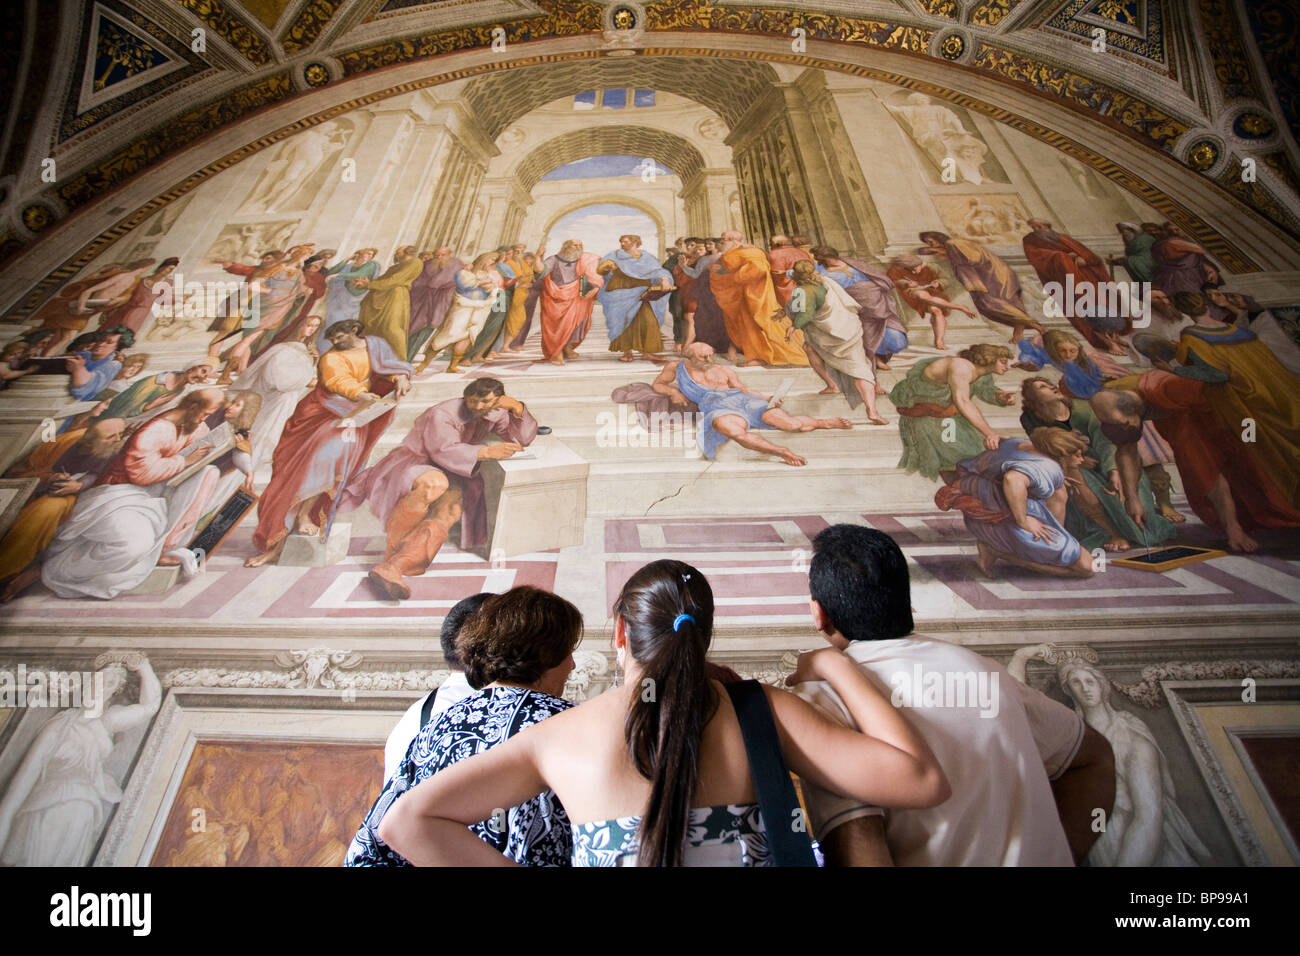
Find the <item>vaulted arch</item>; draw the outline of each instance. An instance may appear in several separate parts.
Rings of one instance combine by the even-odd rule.
[[[488,135],[494,138],[514,120],[551,101],[588,90],[612,88],[648,88],[676,94],[714,109],[733,130],[747,109],[778,81],[776,70],[769,64],[751,61],[666,56],[649,58],[587,60],[564,63],[550,63],[489,74],[469,81],[462,96]]]
[[[703,157],[693,145],[682,137],[652,128],[635,126],[598,126],[570,132],[543,142],[517,164],[516,173],[522,186],[530,191],[544,175],[565,164],[590,157],[605,155],[633,155],[651,159],[669,168],[685,182],[699,172],[705,165]]]

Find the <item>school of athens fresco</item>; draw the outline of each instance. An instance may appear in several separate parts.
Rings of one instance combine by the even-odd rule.
[[[712,581],[719,606],[712,655],[743,673],[778,682],[817,637],[808,624],[807,560],[817,531],[843,520],[890,532],[908,555],[918,630],[1020,662],[1020,676],[1077,708],[1124,753],[1157,755],[1120,784],[1159,798],[1166,824],[1147,864],[1296,863],[1296,836],[1266,737],[1295,741],[1300,551],[1300,247],[1286,203],[1254,212],[1275,231],[1271,261],[1245,243],[1230,192],[1157,187],[1136,174],[1156,151],[1108,120],[1095,148],[1079,129],[1047,130],[1030,100],[949,97],[937,82],[772,59],[712,57],[665,48],[646,55],[525,65],[437,82],[414,81],[284,118],[286,133],[230,136],[196,183],[140,172],[126,227],[82,235],[7,294],[0,349],[0,664],[100,674],[109,692],[89,721],[0,698],[0,863],[334,866],[376,791],[385,730],[417,695],[445,679],[436,633],[447,610],[466,594],[536,584],[576,603],[587,627],[569,692],[578,700],[610,685],[610,603],[637,566],[668,555],[696,564]],[[94,21],[136,55],[102,59],[73,111],[92,129],[117,82],[133,101],[197,68],[114,2]],[[374,43],[333,63],[329,79],[416,57],[377,41],[411,4],[389,3],[358,28]],[[1159,15],[1125,24],[1120,53],[1130,74],[1166,70]],[[1216,749],[1216,734],[1244,679],[1266,682],[1240,748]],[[37,799],[59,775],[98,794],[95,813]],[[936,55],[1017,75],[1009,54],[986,47]],[[1025,20],[1016,4],[984,4],[974,25],[989,31]],[[289,47],[309,48],[324,24],[277,21]],[[257,64],[266,31],[252,27],[231,49]],[[1125,855],[1118,836],[1090,862],[1107,866]],[[206,830],[191,828],[190,806],[212,807]],[[1082,32],[1064,13],[1043,29]]]

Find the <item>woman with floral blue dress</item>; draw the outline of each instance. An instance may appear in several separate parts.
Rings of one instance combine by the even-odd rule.
[[[450,706],[421,729],[360,828],[347,853],[346,866],[408,866],[409,861],[378,834],[382,821],[423,781],[447,772],[460,762],[493,749],[522,732],[575,706],[561,696],[574,664],[572,653],[582,636],[582,617],[576,607],[558,596],[534,587],[522,586],[491,597],[467,618],[456,637],[456,651],[468,681],[478,691]],[[572,853],[570,822],[556,794],[540,789],[526,798],[494,808],[463,828],[465,834],[503,861],[532,866],[569,866]]]

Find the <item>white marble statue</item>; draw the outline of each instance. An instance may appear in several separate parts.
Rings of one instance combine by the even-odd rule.
[[[107,769],[117,736],[148,722],[158,710],[163,692],[144,654],[108,652],[95,661],[105,680],[101,714],[94,717],[90,708],[63,710],[39,730],[0,803],[0,866],[84,866],[89,863],[102,830],[122,796],[122,789]],[[140,677],[139,702],[104,705],[125,687],[128,668]]]

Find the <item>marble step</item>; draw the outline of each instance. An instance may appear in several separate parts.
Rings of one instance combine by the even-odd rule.
[[[933,496],[939,485],[919,476],[904,475],[896,469],[897,457],[881,461],[875,471],[867,470],[864,462],[845,459],[810,460],[808,466],[792,467],[744,449],[725,449],[714,462],[681,459],[657,462],[652,472],[635,462],[594,462],[588,478],[588,512],[593,515],[612,516],[646,515],[691,516],[770,514],[774,507],[803,512],[812,502],[834,502],[836,510],[934,510]]]

